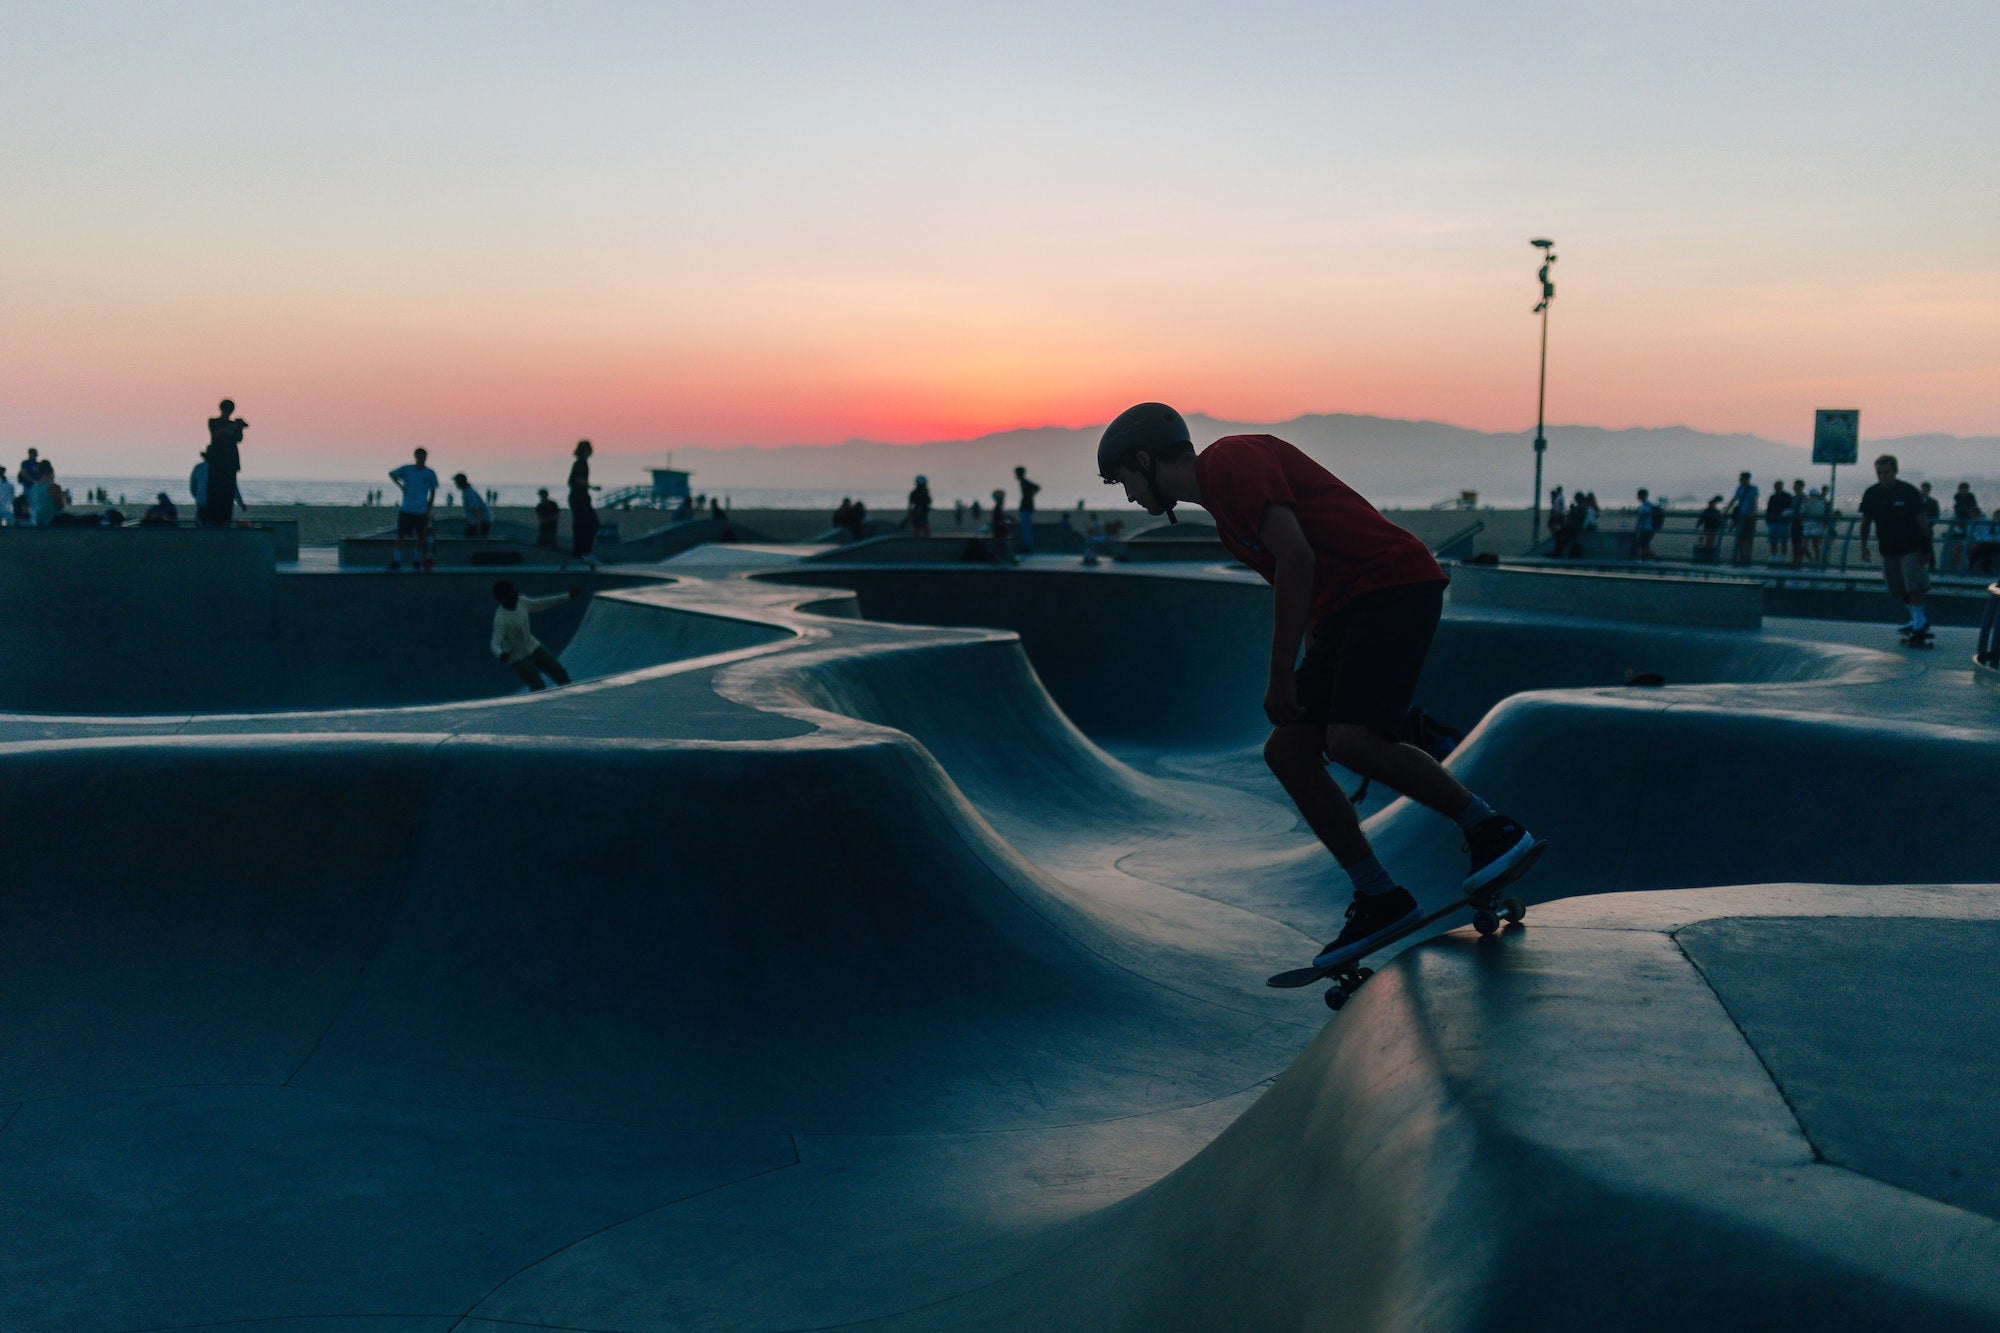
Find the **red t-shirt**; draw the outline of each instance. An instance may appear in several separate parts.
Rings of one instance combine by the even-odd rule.
[[[1271,582],[1277,562],[1258,537],[1268,506],[1291,506],[1315,555],[1313,612],[1315,619],[1341,607],[1359,594],[1391,587],[1446,580],[1446,575],[1420,539],[1386,519],[1362,496],[1288,442],[1272,435],[1234,435],[1217,440],[1197,456],[1195,469],[1204,507],[1215,521],[1222,542],[1238,560]]]

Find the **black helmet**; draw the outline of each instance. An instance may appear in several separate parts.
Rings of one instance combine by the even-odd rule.
[[[1106,427],[1099,441],[1097,460],[1100,476],[1107,482],[1112,481],[1112,470],[1142,449],[1156,461],[1163,457],[1172,457],[1192,450],[1192,441],[1185,421],[1175,409],[1163,403],[1145,402],[1126,409]]]

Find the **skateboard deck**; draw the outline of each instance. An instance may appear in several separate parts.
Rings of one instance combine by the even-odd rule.
[[[1919,631],[1899,630],[1899,636],[1903,645],[1910,648],[1925,649],[1935,647],[1933,630],[1928,627]]]
[[[1301,988],[1331,977],[1335,982],[1325,996],[1328,1007],[1338,1010],[1362,983],[1372,976],[1374,970],[1361,965],[1362,960],[1461,911],[1471,911],[1473,927],[1483,936],[1492,934],[1503,925],[1523,921],[1527,907],[1518,898],[1502,897],[1500,892],[1527,873],[1547,849],[1547,840],[1540,840],[1501,878],[1469,895],[1460,896],[1379,940],[1369,951],[1337,967],[1303,967],[1269,976],[1266,985],[1275,988]]]

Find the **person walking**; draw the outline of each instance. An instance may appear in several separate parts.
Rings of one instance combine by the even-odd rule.
[[[1376,858],[1353,807],[1325,769],[1328,760],[1390,787],[1455,823],[1464,834],[1471,861],[1461,887],[1466,894],[1495,891],[1525,873],[1544,848],[1527,830],[1467,789],[1429,753],[1400,739],[1441,611],[1447,577],[1421,541],[1384,518],[1368,501],[1290,443],[1266,434],[1224,436],[1197,455],[1183,417],[1165,403],[1149,402],[1129,408],[1106,427],[1096,451],[1099,475],[1151,514],[1170,518],[1178,502],[1207,509],[1226,548],[1273,588],[1274,624],[1264,710],[1273,727],[1264,749],[1266,761],[1314,833],[1342,867],[1354,890],[1342,930],[1312,961],[1316,969],[1349,966],[1387,936],[1422,919],[1422,907]]]
[[[913,489],[909,492],[906,522],[909,530],[914,536],[927,537],[931,536],[930,514],[934,505],[926,476],[917,475]]]
[[[1899,464],[1895,456],[1884,454],[1875,461],[1876,482],[1861,496],[1859,541],[1862,561],[1870,560],[1870,528],[1879,529],[1883,574],[1890,594],[1909,609],[1909,621],[1898,631],[1906,635],[1920,635],[1930,627],[1924,603],[1929,584],[1930,525],[1919,489],[1898,478]]]
[[[537,543],[539,547],[552,549],[558,546],[557,534],[560,515],[560,506],[552,500],[548,489],[541,487],[538,491],[538,501],[533,510],[537,523]]]
[[[1800,518],[1795,537],[1795,563],[1802,561],[1817,565],[1822,559],[1823,539],[1830,510],[1825,494],[1820,488],[1814,487],[1801,501],[1798,508]]]
[[[1014,554],[1010,542],[1010,530],[1012,526],[1005,510],[1006,492],[1002,489],[996,489],[991,493],[992,505],[990,519],[990,559],[993,564],[1019,564],[1018,556]]]
[[[237,478],[241,468],[240,445],[248,423],[234,416],[235,406],[232,400],[225,399],[220,401],[218,415],[208,420],[209,444],[203,456],[208,468],[200,520],[206,526],[228,526],[232,521],[234,505],[239,501]]]
[[[568,498],[571,515],[572,537],[571,559],[595,570],[599,562],[593,551],[599,523],[590,492],[599,488],[589,481],[589,461],[594,451],[591,441],[585,439],[578,442],[573,451],[574,460],[568,478]]]
[[[1929,567],[1934,572],[1937,568],[1936,550],[1934,537],[1937,523],[1941,520],[1941,504],[1934,496],[1932,483],[1927,480],[1919,484],[1926,524],[1927,544],[1926,556]]]
[[[464,528],[466,538],[485,538],[491,534],[492,516],[488,501],[468,480],[467,474],[461,472],[454,475],[453,481],[465,511]]]
[[[413,452],[413,462],[392,470],[387,476],[399,487],[401,495],[397,515],[395,542],[388,568],[389,572],[399,572],[405,539],[414,541],[413,567],[422,567],[435,496],[441,485],[439,477],[427,464],[428,451],[417,447]]]
[[[1016,466],[1014,472],[1020,495],[1017,511],[1016,525],[1018,529],[1017,549],[1021,556],[1033,555],[1033,526],[1036,509],[1036,499],[1042,487],[1027,477],[1025,466]]]
[[[499,580],[492,585],[492,594],[498,605],[494,616],[491,649],[495,656],[515,671],[530,691],[540,691],[550,680],[559,685],[571,684],[571,678],[557,657],[534,637],[528,619],[533,612],[549,609],[583,595],[580,588],[572,588],[568,593],[534,597],[522,597],[511,580]]]

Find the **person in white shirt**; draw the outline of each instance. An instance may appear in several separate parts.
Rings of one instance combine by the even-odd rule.
[[[492,517],[488,503],[478,490],[473,487],[464,473],[457,473],[453,479],[465,510],[465,537],[478,538],[490,536]]]
[[[492,593],[499,606],[495,613],[491,647],[496,657],[514,669],[531,691],[539,691],[549,680],[560,686],[571,683],[571,678],[555,655],[548,651],[532,634],[529,624],[531,614],[583,596],[581,588],[572,588],[568,593],[524,598],[509,579],[494,582]]]
[[[388,474],[402,492],[398,510],[395,545],[389,567],[391,573],[399,570],[405,538],[413,538],[418,554],[416,562],[420,565],[426,533],[430,525],[433,501],[440,484],[439,476],[427,466],[427,450],[419,448],[414,451],[414,462],[395,469]]]

